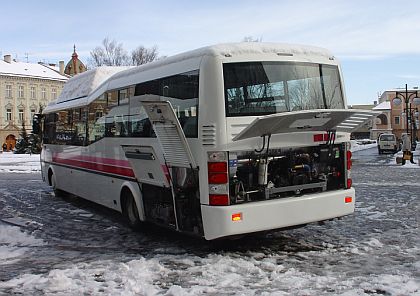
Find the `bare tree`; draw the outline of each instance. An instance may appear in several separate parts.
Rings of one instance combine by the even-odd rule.
[[[146,48],[143,46],[139,46],[131,52],[131,61],[132,65],[136,65],[134,66],[145,64],[153,61],[157,59],[158,57],[158,53],[157,46],[153,46],[152,48]]]
[[[110,40],[107,36],[102,42],[102,46],[99,46],[93,49],[90,53],[91,56],[90,63],[92,67],[105,66],[120,66],[133,65],[135,66],[147,63],[156,60],[158,57],[158,50],[156,45],[151,48],[145,48],[144,46],[140,46],[133,50],[129,56],[124,48],[122,43],[119,43],[115,40]]]
[[[104,66],[123,66],[129,64],[129,59],[127,53],[124,49],[122,43],[118,43],[114,40],[110,40],[107,36],[102,42],[102,47],[96,47],[90,52],[92,60],[93,67]]]

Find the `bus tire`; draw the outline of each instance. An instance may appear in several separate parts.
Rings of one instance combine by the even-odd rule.
[[[49,181],[49,183],[53,190],[54,194],[56,197],[60,196],[64,196],[64,191],[61,190],[57,188],[55,175],[54,174],[50,168],[50,170],[48,175]]]
[[[134,197],[130,190],[126,190],[124,194],[123,201],[123,215],[126,221],[130,228],[137,230],[140,229],[141,221],[139,217],[138,210]]]

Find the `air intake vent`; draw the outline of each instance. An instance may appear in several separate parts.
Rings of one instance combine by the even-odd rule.
[[[216,144],[216,128],[215,124],[207,124],[209,125],[204,125],[201,127],[202,145],[205,146],[215,146]]]

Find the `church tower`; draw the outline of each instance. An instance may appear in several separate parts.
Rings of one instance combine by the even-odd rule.
[[[65,68],[64,73],[68,75],[73,76],[80,73],[84,72],[87,70],[85,65],[78,59],[78,56],[76,52],[76,48],[74,44],[74,52],[73,52],[71,60],[68,62]]]

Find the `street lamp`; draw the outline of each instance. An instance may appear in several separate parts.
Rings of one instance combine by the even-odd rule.
[[[418,96],[418,91],[408,91],[407,84],[405,84],[405,93],[403,90],[402,92],[396,91],[396,96],[393,100],[393,104],[397,106],[401,105],[403,99],[405,103],[405,108],[401,115],[406,117],[406,131],[407,135],[412,135],[410,136],[411,142],[411,147],[413,147],[413,131],[416,137],[416,130],[419,125],[419,121],[418,119],[419,113],[417,108],[412,108],[410,100],[411,98],[413,105],[420,105],[420,99]],[[408,127],[411,126],[411,129]]]

